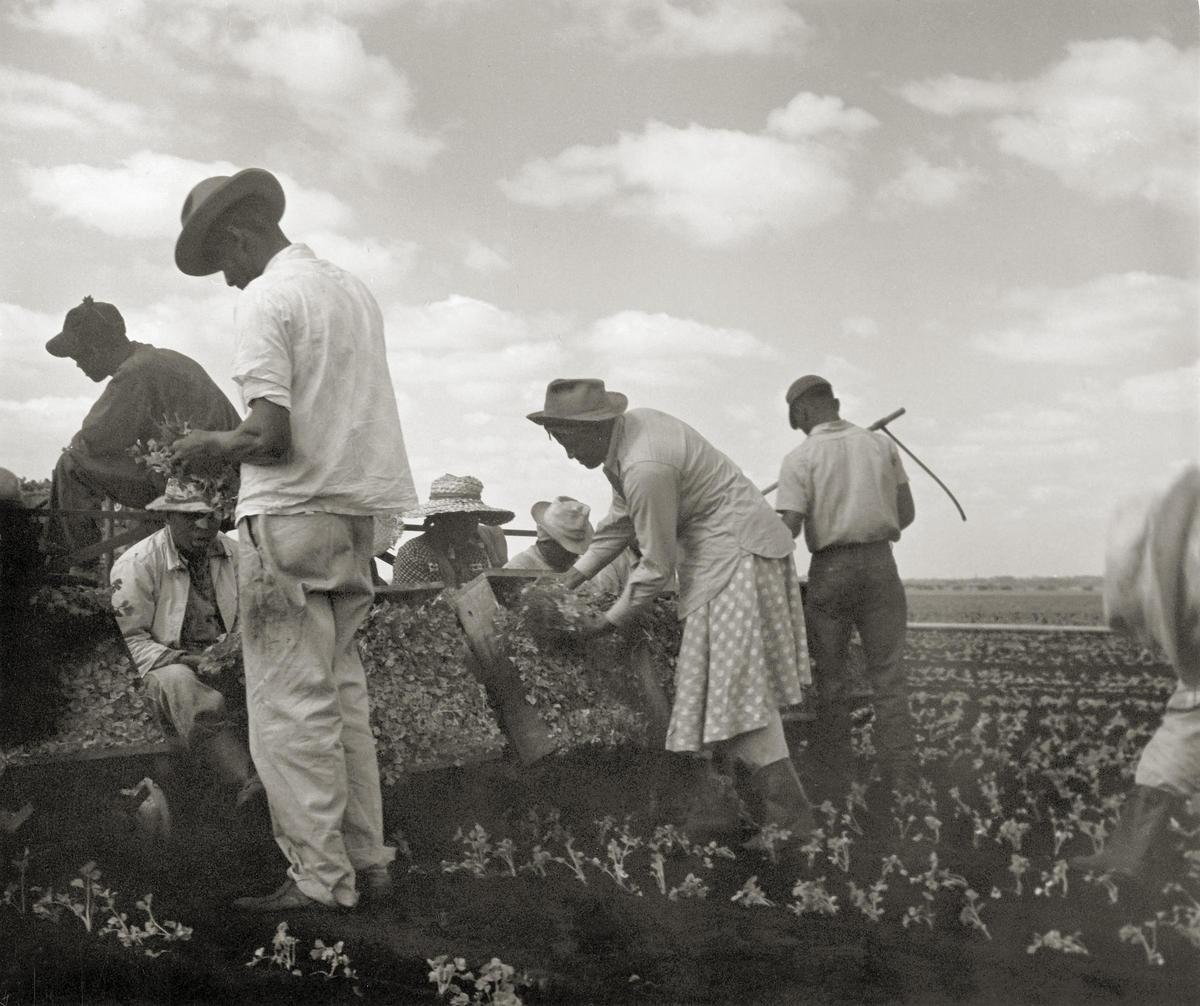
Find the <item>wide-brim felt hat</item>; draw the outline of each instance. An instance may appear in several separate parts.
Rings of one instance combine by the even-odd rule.
[[[185,482],[173,477],[168,479],[164,493],[146,505],[145,510],[152,511],[191,513],[214,513],[216,508],[199,485],[193,482]]]
[[[176,266],[186,275],[205,276],[217,271],[217,267],[205,254],[205,240],[212,225],[224,211],[246,197],[257,196],[264,200],[277,223],[282,216],[285,206],[285,196],[281,185],[274,175],[264,169],[248,168],[229,176],[214,176],[204,179],[192,188],[184,202],[181,213],[182,228],[175,247]]]
[[[531,515],[538,529],[568,551],[581,555],[586,552],[592,541],[594,530],[589,520],[590,508],[585,504],[570,497],[560,496],[553,501],[538,501],[531,508]]]
[[[607,391],[603,380],[595,379],[555,379],[547,387],[543,409],[527,415],[528,419],[540,425],[552,424],[556,422],[590,422],[611,419],[623,414],[627,410],[628,400],[624,394]]]
[[[514,512],[490,506],[482,502],[482,481],[471,476],[458,476],[446,474],[433,481],[428,502],[405,514],[406,517],[425,518],[441,514],[464,513],[475,515],[479,523],[490,525],[504,524],[514,519]]]

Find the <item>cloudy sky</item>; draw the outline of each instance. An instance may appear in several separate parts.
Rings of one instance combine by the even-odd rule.
[[[178,274],[171,259],[181,203],[196,180],[254,165],[275,171],[289,195],[283,230],[368,280],[387,316],[390,363],[419,493],[441,472],[480,476],[488,502],[514,509],[525,527],[531,502],[564,492],[605,510],[607,482],[568,461],[523,415],[539,407],[548,379],[598,375],[638,405],[661,408],[690,422],[765,486],[800,434],[788,430],[782,394],[793,377],[815,370],[833,381],[847,418],[864,424],[904,406],[894,430],[960,497],[966,524],[932,481],[910,464],[918,517],[897,551],[907,577],[1099,573],[1107,512],[1122,495],[1163,482],[1200,451],[1197,297],[1197,12],[1194,0],[813,0],[5,0],[0,6],[0,466],[44,478],[100,388],[41,348],[85,293],[118,304],[134,337],[199,359],[238,403],[228,378],[235,289]]]

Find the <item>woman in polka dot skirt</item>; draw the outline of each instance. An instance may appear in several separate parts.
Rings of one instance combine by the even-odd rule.
[[[593,576],[634,542],[644,556],[614,606],[581,626],[583,635],[595,635],[627,625],[677,578],[679,614],[685,625],[676,669],[676,693],[666,740],[667,750],[690,753],[713,748],[746,767],[763,819],[802,840],[815,827],[811,807],[791,760],[780,718],[780,709],[800,703],[811,678],[791,535],[761,494],[734,463],[689,426],[672,416],[650,409],[626,410],[627,398],[595,379],[556,380],[548,386],[545,409],[529,416],[586,469],[601,468],[613,489],[611,512],[597,527],[591,546],[567,574],[565,582],[572,589]]]

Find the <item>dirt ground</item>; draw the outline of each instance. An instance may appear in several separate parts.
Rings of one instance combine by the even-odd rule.
[[[355,984],[245,966],[283,919],[242,915],[229,908],[232,897],[271,890],[282,878],[284,863],[259,818],[232,827],[216,796],[182,772],[164,776],[162,763],[95,764],[86,771],[44,770],[0,777],[0,807],[31,799],[39,809],[19,834],[31,850],[30,884],[71,875],[84,859],[95,860],[107,883],[127,902],[151,890],[158,919],[177,919],[195,930],[191,940],[152,960],[88,935],[72,916],[53,924],[0,908],[0,940],[9,960],[0,966],[0,993],[15,1003],[360,1001],[396,1003],[437,1002],[426,960],[441,954],[463,957],[473,966],[497,956],[530,979],[520,994],[526,1003],[1170,1003],[1194,1001],[1200,953],[1172,946],[1167,966],[1147,967],[1141,951],[1089,931],[1085,920],[1104,913],[1098,891],[1074,891],[1085,942],[1108,951],[1087,957],[1025,952],[1001,934],[1044,932],[1061,916],[1062,904],[1026,899],[989,906],[992,942],[957,921],[951,901],[941,902],[935,926],[901,927],[899,913],[874,924],[846,903],[835,916],[797,915],[786,909],[796,872],[749,851],[705,866],[702,855],[673,853],[665,857],[665,884],[672,888],[693,872],[712,890],[707,900],[671,900],[658,892],[645,846],[630,854],[630,881],[642,894],[627,893],[595,865],[585,868],[586,885],[560,862],[545,863],[545,876],[519,866],[539,840],[570,833],[579,848],[605,862],[598,821],[616,819],[607,833],[646,837],[680,811],[677,764],[665,753],[630,750],[570,753],[536,774],[503,761],[416,775],[385,793],[387,832],[401,845],[393,897],[349,913],[288,913],[289,931],[306,942],[342,940],[359,977]],[[148,771],[163,777],[175,816],[172,840],[158,847],[141,839],[113,795]],[[948,828],[939,847],[946,865],[983,890],[1000,867],[995,853],[972,848],[968,830]],[[476,876],[465,866],[463,834],[477,824],[486,830],[492,857]],[[885,855],[897,845],[863,813],[867,826],[853,854],[863,862]],[[752,875],[776,907],[746,906],[730,899]],[[518,876],[512,876],[494,851],[505,835],[515,842]],[[9,835],[4,859],[20,853]]]

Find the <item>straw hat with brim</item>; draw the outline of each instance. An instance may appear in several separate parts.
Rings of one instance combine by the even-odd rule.
[[[164,493],[146,505],[145,510],[152,511],[191,513],[213,513],[215,508],[203,492],[200,486],[191,482],[183,482],[175,478],[169,478]]]
[[[214,176],[203,180],[193,187],[184,202],[181,214],[182,229],[175,247],[175,260],[179,269],[187,275],[204,276],[216,272],[218,267],[205,255],[205,240],[212,225],[224,211],[246,197],[257,196],[265,200],[276,224],[282,216],[285,206],[285,196],[281,185],[274,175],[264,169],[248,168],[229,176]]]
[[[433,480],[428,501],[417,509],[407,513],[405,517],[426,518],[440,514],[463,513],[475,515],[479,524],[498,525],[511,521],[515,516],[514,512],[485,505],[481,500],[482,482],[471,476],[458,476],[447,474]]]
[[[583,554],[590,546],[594,531],[589,520],[590,506],[569,497],[559,496],[553,501],[539,501],[532,506],[531,515],[539,530],[539,538],[542,532],[565,549],[575,554]]]
[[[115,336],[124,336],[126,329],[124,319],[113,304],[102,302],[95,302],[91,296],[85,296],[80,304],[68,311],[64,319],[62,331],[46,342],[45,348],[52,355],[59,358],[76,357],[84,343],[99,339],[111,339]]]
[[[626,411],[628,400],[624,394],[606,391],[604,381],[597,379],[557,379],[549,383],[546,391],[544,409],[527,415],[531,421],[540,425],[551,425],[557,421],[566,422],[582,422],[601,421],[617,417]]]

